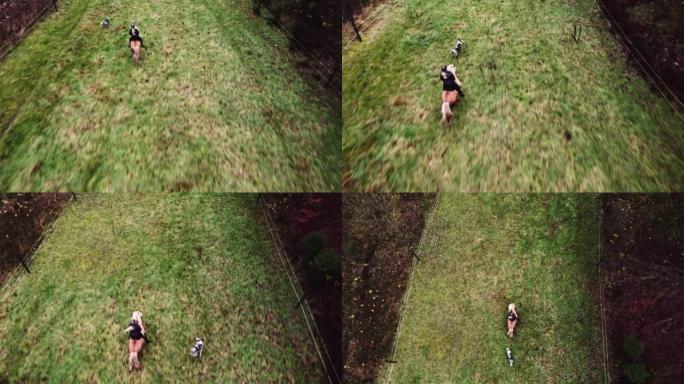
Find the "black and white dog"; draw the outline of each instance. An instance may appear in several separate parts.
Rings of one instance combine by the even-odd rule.
[[[455,58],[459,56],[463,47],[463,42],[459,39],[458,39],[455,46],[451,51],[451,53]]]
[[[203,342],[200,338],[196,337],[194,346],[192,347],[190,351],[190,355],[194,358],[195,357],[201,357],[202,353],[203,346]]]
[[[508,346],[506,349],[506,353],[510,368],[511,367],[512,367],[514,363],[514,360],[512,352],[510,348]]]
[[[104,28],[108,28],[110,24],[110,19],[109,17],[105,17],[103,21],[101,22],[101,26]]]

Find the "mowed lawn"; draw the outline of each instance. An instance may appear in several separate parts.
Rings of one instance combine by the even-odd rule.
[[[598,236],[597,197],[589,195],[444,195],[439,198],[434,217],[419,252],[420,261],[416,268],[397,348],[396,364],[384,366],[379,382],[406,383],[596,383],[603,382],[599,308],[592,295],[597,286]],[[505,317],[508,303],[516,303],[521,320],[514,338],[508,339]],[[505,347],[511,347],[515,360],[515,367],[509,367]]]
[[[435,0],[388,1],[370,14],[363,42],[352,42],[343,50],[344,186],[345,190],[475,191],[666,191],[684,188],[684,122],[661,96],[635,71],[592,0],[466,0],[448,4]],[[440,64],[455,63],[466,97],[454,110],[455,119],[449,128],[440,124],[441,91]],[[459,37],[466,43],[461,56],[454,60],[449,52]],[[572,39],[574,20],[584,25],[579,44]]]
[[[0,186],[1,190],[42,191],[152,191],[169,190],[228,191],[333,190],[339,188],[341,168],[341,122],[339,104],[321,101],[326,93],[297,71],[288,40],[280,30],[251,13],[251,3],[243,0],[116,0],[59,0],[59,11],[46,18],[0,64]],[[141,66],[134,66],[128,46],[128,29],[133,20],[138,23],[146,43]],[[106,15],[113,21],[110,29],[101,29],[100,23]]]
[[[67,209],[34,257],[30,274],[20,271],[0,289],[0,381],[19,382],[124,382],[134,378],[136,382],[315,382],[322,378],[314,346],[301,314],[294,306],[296,299],[274,254],[268,232],[261,220],[255,196],[182,194],[164,195],[127,195],[83,195]],[[143,371],[128,373],[127,336],[124,332],[133,310],[142,310],[150,344],[145,346],[141,358]],[[198,335],[205,343],[202,359],[192,359],[188,353]]]

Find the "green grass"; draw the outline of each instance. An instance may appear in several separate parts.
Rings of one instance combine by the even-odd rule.
[[[249,2],[238,0],[65,0],[60,2],[60,10],[47,18],[0,63],[0,186],[1,190],[151,191],[168,190],[230,191],[339,190],[341,166],[341,120],[339,106],[321,100],[326,92],[298,72],[285,35],[262,19],[251,15]],[[140,25],[146,46],[141,66],[133,65],[127,45],[128,26],[133,19]],[[113,25],[106,31],[98,25],[105,15],[112,18]]]
[[[597,197],[589,195],[447,195],[441,196],[419,252],[422,261],[417,264],[397,350],[397,355],[390,382],[399,383],[597,383],[602,381],[599,312],[591,293],[597,285],[598,235]],[[515,302],[521,319],[514,339],[507,338],[505,319],[507,304]],[[509,345],[512,349],[517,364],[510,369],[504,351]],[[386,364],[378,382],[385,383],[390,372]]]
[[[451,4],[433,0],[404,0],[379,6],[370,16],[375,22],[365,34],[363,43],[353,42],[343,50],[344,188],[348,190],[457,191],[666,191],[684,188],[684,123],[663,98],[634,71],[591,0],[466,0]],[[441,126],[439,66],[454,61],[466,94],[464,101],[454,109],[455,119],[450,127]],[[580,43],[572,41],[572,20],[578,20],[593,27],[585,27]],[[448,53],[458,37],[465,41],[463,55],[455,60]],[[495,60],[497,71],[479,67],[491,59]],[[565,131],[573,135],[570,141],[565,140]]]
[[[267,230],[262,222],[254,196],[193,194],[151,195],[84,195],[67,209],[33,259],[31,275],[19,271],[0,291],[0,381],[21,382],[126,382],[130,376],[142,382],[314,382],[322,378],[315,350],[301,314],[294,308],[295,298],[274,253]],[[127,336],[124,332],[132,310],[142,309],[148,335],[152,342],[144,347],[141,359],[144,370],[130,374],[127,368]],[[199,360],[192,360],[188,353],[196,335],[205,340],[204,356]]]

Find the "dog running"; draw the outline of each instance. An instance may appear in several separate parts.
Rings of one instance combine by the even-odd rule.
[[[509,363],[509,365],[511,368],[514,364],[514,358],[511,350],[508,346],[506,349],[506,353],[507,359]]]
[[[198,337],[196,337],[194,346],[190,349],[190,354],[193,358],[197,357],[201,357],[203,348],[203,341]]]
[[[463,47],[463,43],[459,38],[456,43],[454,48],[451,51],[452,56],[455,58],[457,58],[461,53],[461,51]]]

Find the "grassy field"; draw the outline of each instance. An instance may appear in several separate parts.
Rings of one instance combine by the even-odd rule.
[[[279,30],[251,14],[249,2],[241,0],[161,0],[145,1],[121,0],[60,0],[60,10],[47,18],[0,63],[0,190],[132,191],[191,190],[269,191],[338,190],[341,169],[341,122],[339,105],[321,101],[326,93],[304,78],[296,69],[288,41]],[[142,65],[133,65],[128,47],[128,27],[133,20],[139,24],[148,49],[143,49]],[[108,31],[98,25],[105,15],[113,19]]]
[[[658,93],[649,89],[645,81],[631,67],[592,0],[466,0],[446,5],[436,0],[404,0],[386,2],[369,15],[371,27],[364,34],[364,41],[351,43],[343,50],[344,188],[348,190],[376,190],[521,191],[664,191],[684,188],[684,123]],[[467,97],[454,109],[455,119],[450,127],[440,125],[441,84],[439,77],[439,65],[454,62]],[[449,52],[458,37],[465,41],[463,55],[454,61]],[[586,25],[579,44],[572,39],[574,19]]]
[[[0,381],[21,382],[125,382],[129,375],[141,382],[315,382],[322,379],[315,350],[301,315],[293,305],[296,300],[273,253],[268,233],[261,220],[254,195],[219,195],[175,194],[171,195],[86,195],[69,207],[34,257],[31,275],[21,272],[0,289]],[[141,359],[144,370],[130,374],[127,369],[127,337],[124,332],[132,310],[142,309],[151,344],[145,346]],[[196,335],[205,340],[204,356],[199,360],[192,360],[188,353]]]
[[[428,228],[419,255],[422,260],[417,265],[397,349],[396,363],[392,369],[386,364],[378,382],[385,383],[389,374],[391,383],[597,383],[602,381],[601,364],[602,360],[598,307],[591,295],[597,285],[598,237],[597,198],[590,195],[447,195],[440,196],[434,217]],[[521,319],[514,339],[507,338],[505,318],[507,304],[515,302]],[[510,346],[516,360],[515,367],[509,368],[504,349]]]

